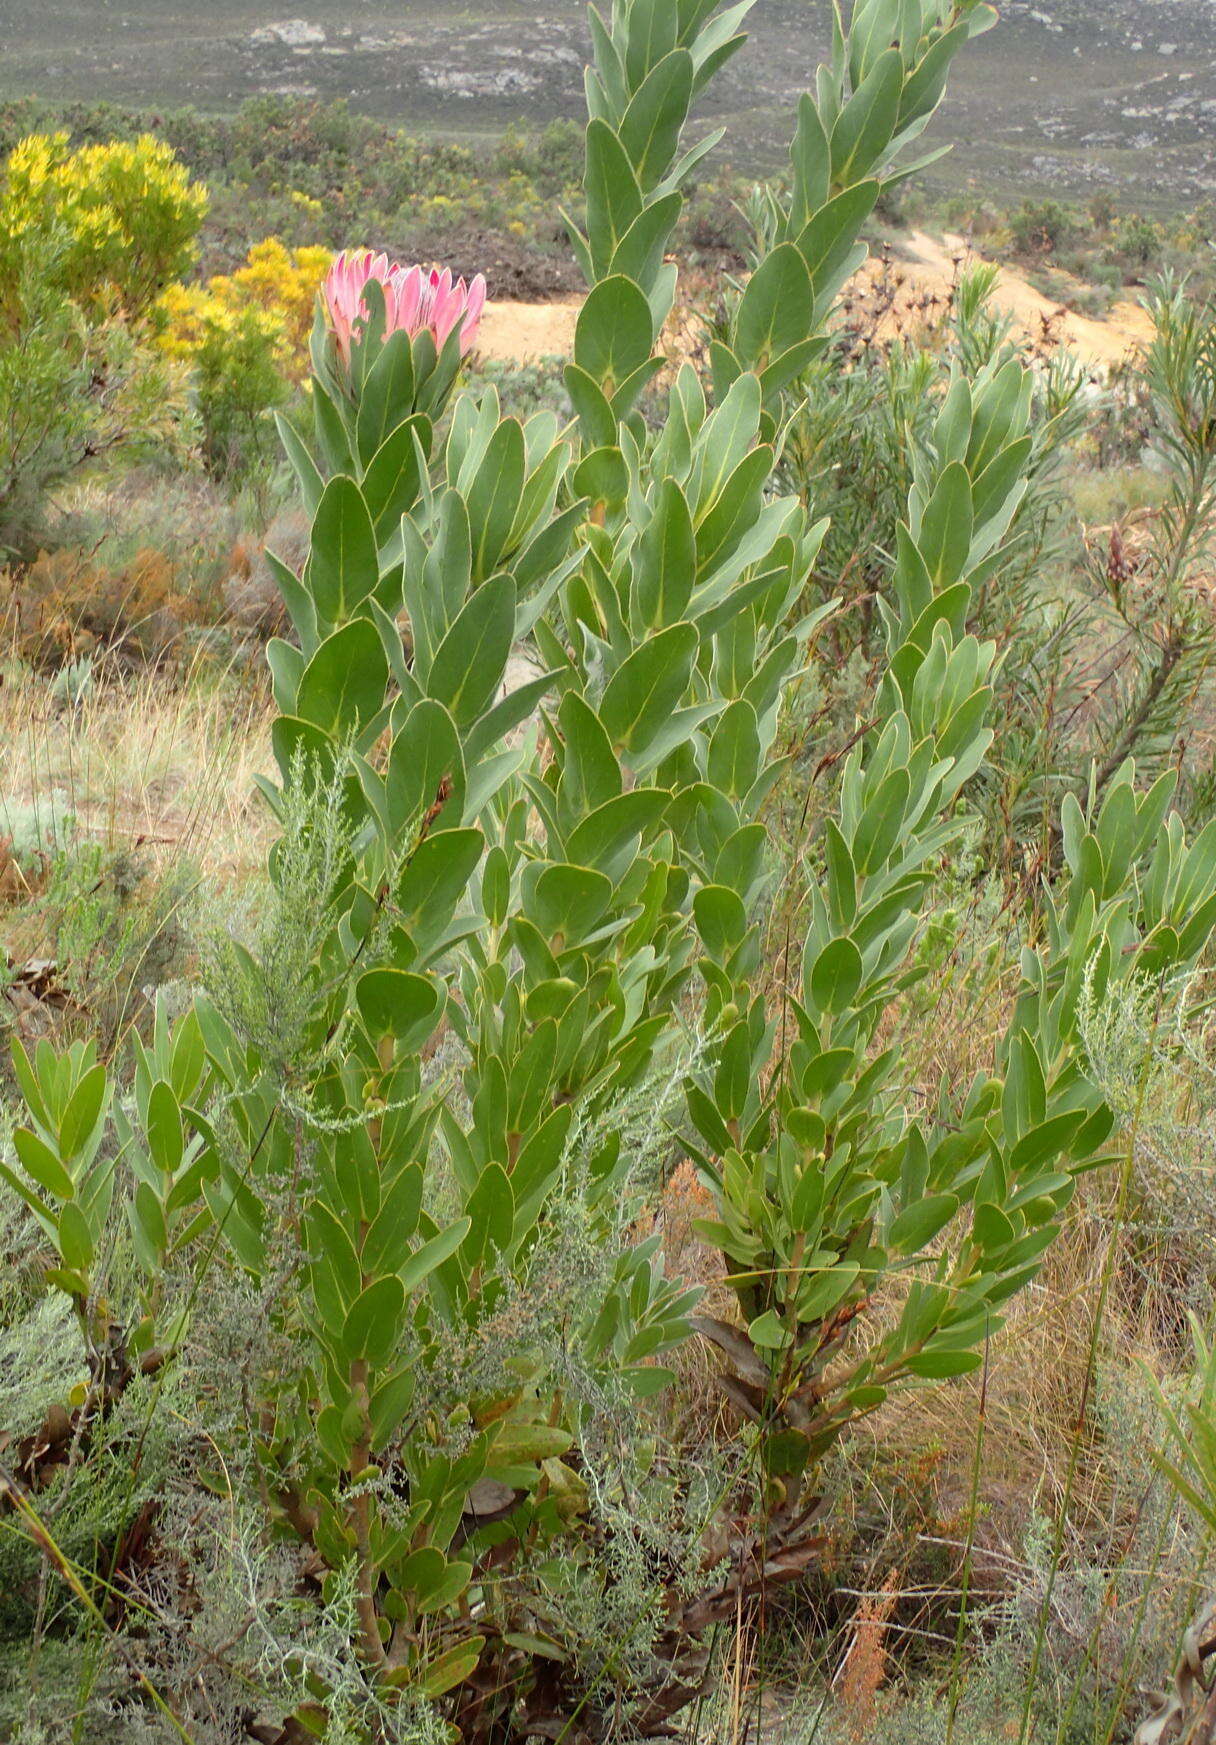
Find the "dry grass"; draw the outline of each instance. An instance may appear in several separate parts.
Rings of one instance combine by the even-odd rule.
[[[236,883],[263,866],[274,825],[253,786],[254,775],[272,768],[269,731],[273,717],[266,685],[202,659],[182,674],[99,661],[79,703],[63,700],[45,679],[20,666],[0,676],[0,737],[7,751],[0,792],[9,811],[35,806],[52,823],[71,817],[76,832],[111,849],[137,849],[160,866],[187,859],[209,883]]]

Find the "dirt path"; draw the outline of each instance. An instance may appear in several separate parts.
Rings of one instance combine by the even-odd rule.
[[[1082,316],[1045,296],[1014,269],[1002,266],[992,300],[995,308],[1011,317],[1017,334],[1032,342],[1042,342],[1045,334],[1072,347],[1090,366],[1108,367],[1144,345],[1153,332],[1146,312],[1132,302],[1119,302],[1103,320]],[[575,323],[582,300],[571,298],[547,303],[493,302],[487,304],[479,340],[479,353],[489,359],[526,365],[546,356],[567,356],[572,349]],[[960,263],[983,260],[962,237],[949,235],[940,240],[916,230],[903,239],[890,264],[906,308],[923,297],[945,297],[955,281]],[[862,272],[871,284],[882,269],[875,259]]]
[[[1130,351],[1138,350],[1152,337],[1152,322],[1144,309],[1130,301],[1115,303],[1108,316],[1098,319],[1077,314],[1044,295],[1015,270],[1002,266],[993,295],[993,306],[1012,318],[1016,332],[1032,341],[1042,340],[1045,330],[1072,348],[1089,364],[1109,365],[1122,361]],[[940,294],[948,292],[956,277],[959,265],[984,260],[962,237],[948,234],[940,240],[918,230],[901,240],[901,257],[892,263],[896,271],[904,271],[917,290]],[[1078,292],[1085,287],[1077,280]]]
[[[568,356],[573,348],[575,324],[582,300],[576,298],[546,303],[487,302],[478,336],[478,354],[488,359],[521,364],[532,363],[545,356]]]

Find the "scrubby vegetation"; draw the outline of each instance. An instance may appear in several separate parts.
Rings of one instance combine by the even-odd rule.
[[[1101,379],[1049,340],[1019,346],[980,267],[910,318],[879,278],[856,287],[873,225],[889,221],[958,54],[997,21],[981,0],[859,0],[798,114],[787,168],[713,233],[693,104],[743,44],[744,3],[620,0],[592,19],[587,126],[505,140],[489,165],[368,129],[339,111],[266,104],[226,123],[78,112],[52,133],[15,110],[0,201],[0,535],[7,553],[0,907],[0,1735],[30,1745],[81,1739],[508,1745],[526,1741],[1207,1740],[1214,1572],[1211,941],[1216,915],[1211,556],[1216,494],[1216,314],[1199,282],[1156,281],[1147,349]],[[442,238],[441,200],[547,256],[562,236],[585,286],[570,359],[520,371],[477,362],[485,258],[410,271]],[[1027,213],[1009,247],[1066,246],[1056,212]]]
[[[0,143],[9,149],[30,133],[62,128],[80,146],[137,141],[151,127],[209,192],[209,214],[201,237],[205,273],[231,272],[241,265],[251,245],[272,234],[289,247],[341,248],[354,233],[402,258],[421,259],[441,253],[463,272],[494,265],[501,295],[526,287],[556,289],[578,283],[554,203],[575,197],[582,177],[582,130],[557,120],[535,134],[511,130],[488,150],[414,137],[355,115],[346,104],[285,96],[251,100],[232,118],[125,110],[106,103],[49,107],[29,100],[0,107]]]
[[[940,216],[949,227],[976,239],[988,254],[1018,263],[1047,294],[1088,314],[1105,314],[1113,302],[1165,275],[1189,280],[1193,293],[1210,294],[1213,288],[1210,245],[1216,214],[1208,203],[1167,216],[1144,213],[1104,192],[1084,205],[1052,198],[1027,200],[1007,210],[991,201],[954,196],[941,203]]]

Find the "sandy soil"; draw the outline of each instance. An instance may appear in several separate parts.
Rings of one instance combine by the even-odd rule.
[[[546,356],[568,356],[573,349],[574,329],[582,299],[574,298],[545,303],[527,303],[508,301],[490,301],[486,305],[478,335],[478,354],[489,359],[524,364]]]
[[[1002,266],[992,300],[995,307],[1012,318],[1017,333],[1038,344],[1045,336],[1067,344],[1089,363],[1104,365],[1117,363],[1146,343],[1154,331],[1146,310],[1128,300],[1115,304],[1106,318],[1096,319],[1079,315],[1045,296],[1015,270]],[[892,260],[893,269],[905,272],[913,286],[939,295],[948,292],[961,265],[984,259],[960,236],[948,235],[940,240],[916,230],[904,242],[905,258]]]
[[[1038,346],[1045,341],[1068,344],[1089,364],[1102,368],[1117,363],[1151,337],[1151,323],[1145,311],[1131,301],[1116,304],[1108,317],[1099,320],[1076,314],[1045,296],[1016,271],[1003,266],[993,297],[994,307],[1012,317],[1016,333]],[[940,240],[918,230],[907,235],[886,269],[876,258],[864,269],[859,292],[872,295],[877,279],[887,270],[897,286],[893,324],[905,324],[909,315],[923,311],[927,302],[947,297],[962,263],[984,258],[970,250],[964,238],[948,235]],[[523,364],[548,356],[565,356],[571,352],[580,299],[570,298],[547,303],[492,302],[487,305],[479,340],[479,352],[487,358]]]

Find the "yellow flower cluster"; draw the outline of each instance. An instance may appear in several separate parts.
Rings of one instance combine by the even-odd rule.
[[[232,274],[212,277],[205,286],[174,284],[163,293],[158,305],[161,346],[171,355],[190,360],[205,345],[223,334],[259,335],[273,351],[278,369],[292,380],[300,380],[307,368],[307,342],[313,319],[316,295],[333,259],[329,249],[313,246],[289,250],[273,236],[251,247],[245,264]]]
[[[9,315],[17,314],[32,274],[83,305],[116,302],[129,315],[142,315],[165,285],[187,272],[195,257],[195,241],[207,208],[207,190],[191,180],[169,146],[150,137],[71,150],[66,132],[29,135],[14,147],[0,176],[0,296]]]

